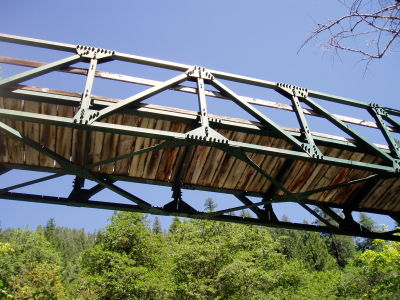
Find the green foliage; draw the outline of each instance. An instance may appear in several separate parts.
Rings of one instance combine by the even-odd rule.
[[[81,230],[58,227],[53,219],[35,231],[23,230],[0,231],[0,299],[300,299],[400,299],[400,243],[374,240],[369,247],[357,251],[353,241],[347,237],[324,235],[318,233],[276,229],[203,220],[193,220],[174,218],[168,232],[163,234],[157,217],[151,226],[143,214],[119,212],[113,215],[108,226],[97,234],[88,234]],[[206,203],[206,209],[215,211],[215,203],[209,199]]]
[[[82,268],[85,281],[82,290],[94,292],[95,298],[104,299],[166,299],[170,298],[172,287],[172,282],[169,275],[171,267],[168,262],[166,249],[163,245],[163,236],[158,234],[152,234],[143,215],[135,213],[120,212],[114,214],[111,220],[111,224],[100,234],[98,244],[83,253],[82,262]]]
[[[33,232],[26,230],[12,230],[14,231],[3,232],[1,238],[9,244],[12,250],[8,251],[0,256],[0,278],[6,290],[12,294],[18,299],[41,299],[39,298],[57,299],[64,294],[64,289],[60,282],[60,271],[61,259],[58,253],[54,250],[41,232]]]

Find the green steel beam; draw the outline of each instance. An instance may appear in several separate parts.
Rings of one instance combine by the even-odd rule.
[[[0,190],[0,194],[16,189],[32,185],[38,183],[46,181],[60,177],[65,175],[68,173],[58,173],[54,174],[40,178],[22,183],[10,186],[5,188],[1,188]]]
[[[1,122],[0,123],[0,129],[8,135],[15,139],[20,141],[53,159],[69,173],[84,178],[94,181],[104,186],[110,190],[134,202],[138,205],[145,208],[149,209],[149,211],[158,211],[146,202],[124,190],[113,184],[113,181],[104,175],[100,176],[91,172],[88,170],[78,165],[72,163],[68,160],[51,150],[36,142],[23,135],[19,132],[13,128]]]
[[[263,219],[267,217],[265,213],[265,211],[261,210],[258,206],[254,207],[252,206],[254,203],[244,195],[242,193],[240,194],[235,195],[236,198],[243,203],[246,207],[247,208],[254,212],[259,219]],[[265,201],[264,199],[263,201]]]
[[[75,113],[74,120],[76,122],[83,123],[86,115],[90,107],[92,98],[92,90],[95,73],[98,61],[97,59],[91,59],[86,81],[85,87],[80,103],[80,107],[76,114]]]
[[[19,83],[39,76],[61,68],[68,66],[81,60],[81,56],[76,54],[69,57],[38,67],[4,79],[0,80],[0,89],[8,85],[14,85]]]
[[[385,139],[388,144],[391,151],[391,154],[395,156],[396,158],[400,158],[400,151],[398,143],[396,142],[394,138],[390,133],[388,127],[385,122],[383,118],[383,116],[387,115],[387,113],[381,108],[374,105],[371,105],[369,111],[375,120]]]
[[[173,140],[182,141],[186,139],[186,133],[181,133],[136,127],[116,124],[112,124],[99,122],[95,122],[89,125],[85,124],[74,123],[72,119],[63,117],[48,115],[44,115],[33,113],[3,109],[0,109],[0,117],[14,119],[31,122],[68,127],[85,130],[92,130],[120,134],[166,140]],[[382,173],[394,173],[398,171],[392,166],[386,166],[330,157],[326,156],[322,159],[316,159],[303,152],[246,143],[230,141],[230,147],[225,149],[241,150],[244,152],[255,153],[274,156],[320,163],[331,165],[339,166]],[[190,140],[189,144],[195,144],[221,147],[218,143],[205,142]]]
[[[102,165],[115,162],[119,160],[125,159],[128,158],[141,154],[149,152],[154,151],[173,148],[182,146],[186,145],[186,142],[176,141],[171,140],[169,141],[162,142],[156,145],[152,146],[142,149],[129,153],[124,154],[113,158],[92,163],[84,166],[85,168],[90,169]]]
[[[109,178],[113,181],[120,181],[163,186],[172,187],[173,182],[169,182],[147,179],[143,179],[117,175],[110,175]],[[236,195],[244,192],[232,189],[214,188],[205,186],[188,184],[182,183],[181,188],[188,190],[197,190],[220,193]],[[62,169],[56,169],[48,167],[30,166],[15,164],[4,163],[3,165],[10,170],[15,169],[42,172],[53,172],[55,173],[66,172]],[[328,203],[315,200],[310,200],[303,197],[300,201],[291,195],[289,197],[274,199],[272,203],[282,203],[287,202],[302,203],[310,205],[316,205],[323,206]],[[362,207],[357,204],[351,207],[354,212],[362,212],[387,215],[393,218],[398,218],[400,221],[400,215],[398,216],[394,213],[385,210]],[[345,209],[348,206],[335,203],[329,203],[329,207],[341,209]],[[246,192],[243,195],[263,198],[264,195],[260,193]]]
[[[302,99],[305,103],[318,112],[326,117],[326,119],[330,121],[343,131],[348,134],[357,141],[363,145],[373,153],[378,156],[389,162],[393,165],[394,158],[393,158],[388,154],[380,149],[375,145],[366,139],[334,116],[328,111],[320,105],[314,101],[307,97]]]
[[[61,43],[57,42],[53,42],[45,40],[30,38],[20,36],[5,34],[0,34],[0,41],[5,42],[24,45],[43,48],[49,49],[69,52],[76,53],[76,46],[71,44]]]
[[[121,113],[159,119],[160,118],[171,121],[174,121],[186,123],[193,123],[197,117],[195,114],[186,114],[178,112],[169,111],[158,109],[154,109],[147,105],[145,106],[139,106],[135,109],[125,109],[121,110]],[[11,97],[17,98],[20,97],[27,100],[39,101],[43,102],[77,107],[80,103],[80,98],[60,95],[54,95],[44,92],[27,91],[22,89],[19,89],[7,94]],[[247,133],[255,134],[272,137],[277,137],[279,136],[271,131],[264,130],[262,127],[252,124],[235,122],[218,118],[210,117],[209,121],[214,128],[231,130],[235,130]],[[357,146],[350,141],[329,138],[313,135],[313,139],[320,145],[333,146],[342,149],[351,151],[357,149]],[[111,103],[94,99],[93,102],[94,106],[101,108],[107,107],[111,105]],[[295,131],[290,131],[290,134],[294,137],[300,138],[300,133]]]
[[[216,88],[222,93],[226,94],[238,105],[254,117],[266,127],[273,130],[278,134],[284,139],[294,146],[299,150],[303,150],[302,143],[295,138],[284,130],[280,126],[276,124],[270,119],[255,108],[249,104],[238,95],[223,84],[215,79],[210,82]]]
[[[87,119],[86,119],[90,124],[111,114],[117,112],[123,108],[133,104],[138,103],[152,96],[168,89],[179,84],[187,79],[187,74],[184,73],[179,75],[160,84],[153,87],[147,89],[121,101],[99,111],[93,111],[88,121]]]
[[[154,86],[162,83],[159,81],[131,76],[100,71],[96,71],[95,76],[103,79],[112,80],[148,86]],[[289,111],[293,111],[293,107],[291,105],[260,99],[250,97],[240,96],[250,104],[277,109],[281,109]],[[8,57],[0,56],[0,63],[4,63],[9,64],[30,67],[38,67],[46,64],[46,63]],[[347,123],[374,128],[378,128],[377,124],[372,122],[354,118],[338,115],[334,115],[340,120]],[[89,70],[87,69],[74,67],[76,68],[65,68],[56,71],[65,72],[73,74],[84,75],[86,76]],[[178,85],[178,86],[171,88],[171,90],[193,94],[197,94],[197,90],[191,86]],[[210,90],[205,90],[206,96],[223,99],[229,99],[217,92]],[[321,117],[317,113],[310,109],[302,108],[302,112],[316,117]],[[388,127],[389,131],[395,131],[394,127]]]
[[[24,37],[5,34],[0,34],[0,41],[12,43],[32,46],[50,49],[76,53],[77,46],[74,45]],[[167,61],[139,56],[115,52],[112,59],[116,60],[140,64],[179,71],[185,71],[192,66],[190,65]],[[214,70],[209,71],[217,78],[242,83],[278,90],[278,83],[240,75]],[[309,96],[320,99],[343,104],[368,109],[369,104],[364,102],[342,97],[332,95],[325,93],[309,90]],[[400,116],[400,111],[395,109],[386,108],[389,114]]]
[[[7,192],[0,197],[6,200],[12,200],[33,202],[40,203],[44,203],[77,207],[86,207],[102,209],[132,211],[134,212],[149,213],[160,215],[170,215],[186,217],[198,219],[207,219],[219,221],[232,222],[253,225],[312,231],[343,235],[358,236],[368,238],[376,238],[388,240],[400,241],[400,236],[396,235],[392,232],[372,232],[357,230],[344,230],[340,228],[316,225],[278,221],[274,222],[269,222],[265,220],[254,218],[233,216],[199,212],[194,214],[189,214],[184,212],[164,210],[160,209],[156,212],[149,211],[137,205],[96,201],[92,200],[84,201],[80,201],[66,198],[49,196],[14,193]]]

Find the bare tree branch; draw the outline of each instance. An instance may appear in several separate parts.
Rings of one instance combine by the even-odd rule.
[[[369,61],[381,58],[386,54],[390,52],[398,52],[400,49],[399,36],[400,38],[400,0],[339,0],[339,2],[347,8],[348,14],[326,23],[318,23],[316,28],[301,46],[299,51],[312,40],[322,35],[327,34],[327,40],[322,45],[327,49],[333,49],[336,51],[345,51],[361,55],[363,60]]]

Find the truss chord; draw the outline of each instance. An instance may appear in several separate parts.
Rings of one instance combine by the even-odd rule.
[[[5,109],[0,109],[0,116],[3,117],[25,121],[53,125],[64,126],[79,129],[95,130],[105,132],[135,136],[148,137],[157,139],[168,140],[174,139],[183,140],[186,138],[186,134],[181,133],[164,131],[151,129],[99,122],[95,122],[91,125],[77,124],[73,123],[72,119],[68,118],[49,115],[43,115],[21,111],[16,111]],[[229,141],[229,145],[236,149],[240,149],[245,152],[256,153],[299,160],[316,161],[307,154],[302,152],[251,144],[233,141]],[[318,162],[326,164],[346,167],[375,172],[386,172],[393,173],[395,169],[391,166],[385,166],[377,164],[360,162],[337,158],[329,157],[325,156],[323,160]],[[224,140],[223,136],[220,140]]]
[[[138,84],[149,86],[154,86],[160,84],[162,81],[147,79],[125,75],[106,72],[98,70],[95,73],[95,77],[112,80]],[[284,110],[293,111],[293,106],[268,100],[259,99],[250,97],[240,96],[241,98],[245,100],[250,104]],[[0,62],[3,63],[31,67],[38,67],[46,64],[46,63],[8,57],[0,56]],[[333,114],[337,118],[343,122],[377,129],[378,127],[376,123],[354,118],[341,115]],[[55,71],[60,72],[65,72],[73,74],[84,75],[86,76],[89,70],[87,69],[74,67],[74,68],[69,67]],[[178,85],[169,89],[187,93],[197,94],[197,90],[191,87],[182,85]],[[210,90],[205,90],[206,96],[223,99],[229,99],[220,93]],[[315,111],[306,108],[302,108],[303,113],[309,115],[322,118],[323,116],[318,115]],[[394,126],[388,126],[388,131],[400,131],[400,125]],[[390,109],[384,108],[389,112],[390,112]]]
[[[203,219],[203,213],[189,214],[181,212],[165,211],[159,209],[155,212],[144,209],[137,205],[117,203],[103,202],[93,200],[85,201],[70,200],[66,198],[47,196],[7,192],[1,196],[2,198],[8,200],[15,200],[62,205],[81,207],[89,207],[102,209],[106,209],[130,211],[145,213],[149,213],[161,215],[170,215],[181,216],[199,219]],[[306,224],[284,222],[274,223],[267,223],[264,221],[251,218],[245,218],[232,216],[220,215],[210,216],[209,219],[219,221],[225,221],[263,226],[278,227],[290,229],[305,230],[310,231],[321,232],[344,235],[355,235],[367,238],[376,238],[396,241],[400,241],[400,236],[391,233],[369,232],[365,231],[353,232],[343,231],[339,228],[333,228],[322,226],[318,226]]]

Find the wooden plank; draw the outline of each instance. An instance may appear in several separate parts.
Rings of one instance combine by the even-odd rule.
[[[383,208],[388,205],[386,204],[391,202],[387,201],[390,200],[388,191],[392,188],[397,178],[389,178],[391,179],[380,180],[376,188],[373,192],[369,193],[365,198],[360,204],[361,206],[370,208],[385,209]],[[395,191],[397,188],[396,186]]]
[[[216,171],[212,181],[214,187],[218,187],[220,188],[224,186],[224,183],[231,170],[236,159],[236,158],[231,156],[227,154],[224,154],[220,163],[219,167]],[[231,135],[231,140],[239,140],[243,139],[243,134],[239,132],[234,132],[232,136]]]
[[[65,127],[57,126],[56,133],[56,152],[63,157],[70,160],[72,155],[72,141],[73,129]],[[72,118],[74,114],[74,109],[71,107],[62,105],[58,105],[57,114],[59,116]]]
[[[223,188],[230,187],[234,187],[237,180],[237,174],[238,170],[243,170],[246,164],[240,160],[234,157],[231,157],[233,158],[229,160],[229,165],[227,169],[223,169],[227,171],[226,172],[221,174],[221,185]],[[238,132],[235,132],[232,137],[234,137],[231,139],[238,141],[246,141],[246,137],[247,139],[249,135]]]
[[[245,190],[252,191],[260,191],[258,190],[266,191],[272,183],[264,177],[254,169],[255,168],[250,167],[249,171],[252,175],[249,178],[248,183]],[[272,156],[262,155],[259,154],[255,156],[256,162],[265,171],[267,167],[273,160]],[[279,139],[264,137],[262,137],[259,141],[260,144],[273,147],[275,144],[280,143]]]
[[[388,190],[388,196],[387,194],[385,198],[386,200],[384,205],[383,203],[383,209],[391,211],[400,212],[400,203],[399,199],[400,191],[400,178],[396,178]]]
[[[324,201],[339,204],[343,204],[347,202],[348,198],[352,195],[354,191],[359,189],[363,184],[355,184],[350,186],[349,186],[329,191],[324,192],[321,197]],[[364,171],[358,172],[352,172],[356,170],[353,170],[346,168],[341,168],[333,180],[329,185],[334,185],[346,182],[357,179],[364,178],[372,173]],[[348,153],[342,153],[342,158],[350,159],[359,161],[365,154],[355,152],[353,153],[346,151]]]
[[[121,135],[119,141],[118,147],[117,156],[133,152],[133,146],[135,142],[136,137],[124,135]],[[120,160],[115,163],[115,168],[114,173],[119,175],[128,176],[129,174],[129,168],[131,164],[132,158]],[[137,127],[140,123],[140,119],[136,117],[125,115],[124,114],[121,123],[124,125]]]
[[[174,174],[174,166],[176,161],[180,161],[180,146],[172,149],[167,149],[162,152],[162,157],[160,161],[155,175],[155,179],[169,182],[174,180],[176,174]],[[175,132],[184,132],[186,128],[186,124],[179,123],[175,122],[171,122],[170,131]]]
[[[224,187],[227,188],[231,189],[235,189],[239,181],[243,175],[244,171],[248,165],[247,163],[237,159],[227,179],[224,184]],[[250,143],[258,137],[253,136],[252,134],[248,134],[243,137],[242,141],[246,143]],[[248,155],[251,159],[253,156],[253,154],[249,155]]]
[[[1,130],[0,132],[0,162],[6,162],[6,163],[10,162],[10,159],[8,153],[8,149],[7,142],[8,136],[4,133]],[[0,97],[0,108],[5,108],[4,103],[4,98],[2,97]],[[6,120],[1,119],[1,123],[2,122],[6,123],[8,121]]]
[[[7,146],[9,161],[12,163],[22,164],[25,163],[25,152],[28,148],[33,151],[31,147],[26,147],[23,143],[16,140],[12,138],[8,137],[7,140]],[[4,98],[3,102],[4,108],[8,109],[17,110],[22,110],[24,105],[23,101],[11,98]],[[9,120],[5,120],[5,124],[6,124],[24,134],[24,127],[22,122],[20,121]]]
[[[103,132],[95,131],[97,132],[92,132],[90,148],[89,153],[89,162],[93,163],[101,161],[101,157],[102,153],[104,136],[104,132]],[[91,169],[92,171],[99,172],[100,170],[100,166],[98,166]]]
[[[40,128],[39,124],[24,122],[24,134],[29,138],[37,142],[40,142]],[[35,165],[35,166],[39,165],[39,151],[35,150],[34,149],[30,147],[26,147],[26,164],[29,165]],[[31,101],[24,101],[24,108],[23,110],[27,112],[39,113],[40,111],[40,103]]]
[[[130,168],[129,172],[129,176],[136,177],[141,177],[143,170],[144,163],[142,162],[144,154],[139,154],[141,155],[134,156],[132,159]],[[134,151],[137,151],[146,147],[146,144],[149,144],[148,139],[141,137],[137,137],[134,144]],[[146,128],[149,128],[149,124],[150,120],[149,118],[144,118],[141,120],[140,127]]]
[[[139,160],[138,167],[138,175],[136,175],[140,178],[144,178],[145,170],[147,159],[150,153],[145,153],[138,156]],[[156,141],[157,140],[146,138],[145,138],[143,142],[143,148],[147,148],[154,145]],[[152,129],[154,129],[156,125],[157,120],[153,119],[149,119],[148,125],[147,128]]]
[[[40,124],[40,143],[47,148],[53,151],[57,150],[56,149],[56,138],[57,130],[56,126],[52,126],[44,124]],[[41,103],[41,114],[56,116],[57,114],[57,105]],[[55,161],[44,154],[40,153],[39,157],[40,165],[46,167],[52,167],[55,165]]]
[[[214,177],[219,165],[220,165],[222,158],[224,155],[224,151],[214,147],[212,147],[209,152],[204,165],[202,168],[201,173],[199,177],[199,184],[202,185],[213,185],[212,179]],[[219,133],[224,136],[228,139],[230,139],[233,133],[232,131],[222,130],[218,130]]]
[[[85,165],[86,163],[84,160],[86,154],[85,151],[85,145],[87,141],[89,134],[89,132],[84,130],[80,130],[74,129],[73,131],[72,146],[72,162],[78,165]]]
[[[105,133],[104,135],[102,151],[101,156],[101,160],[104,160],[112,158],[116,156],[119,140],[120,136],[119,134]],[[111,163],[105,164],[100,166],[100,171],[107,174],[112,174],[114,170],[115,163],[113,162]],[[106,118],[105,122],[109,123],[114,124],[119,122],[120,123],[122,119],[122,115],[120,114],[114,114]]]
[[[157,150],[159,151],[154,151],[148,152],[145,169],[144,176],[146,178],[151,179],[155,179],[157,171],[158,168],[162,157],[163,151],[164,150]],[[155,129],[169,131],[169,130],[171,126],[171,122],[162,120],[157,120],[156,122]],[[161,140],[153,140],[151,145],[155,145],[158,144],[162,142]]]
[[[249,180],[252,175],[255,171],[250,165],[246,164],[243,170],[241,175],[236,183],[234,189],[243,190],[247,190],[245,189],[248,184],[249,184]],[[252,153],[247,153],[247,154],[251,160],[255,163],[260,166],[263,159],[263,157],[259,155]],[[261,138],[261,136],[257,135],[250,135],[252,136],[251,143],[256,144],[258,143]]]

